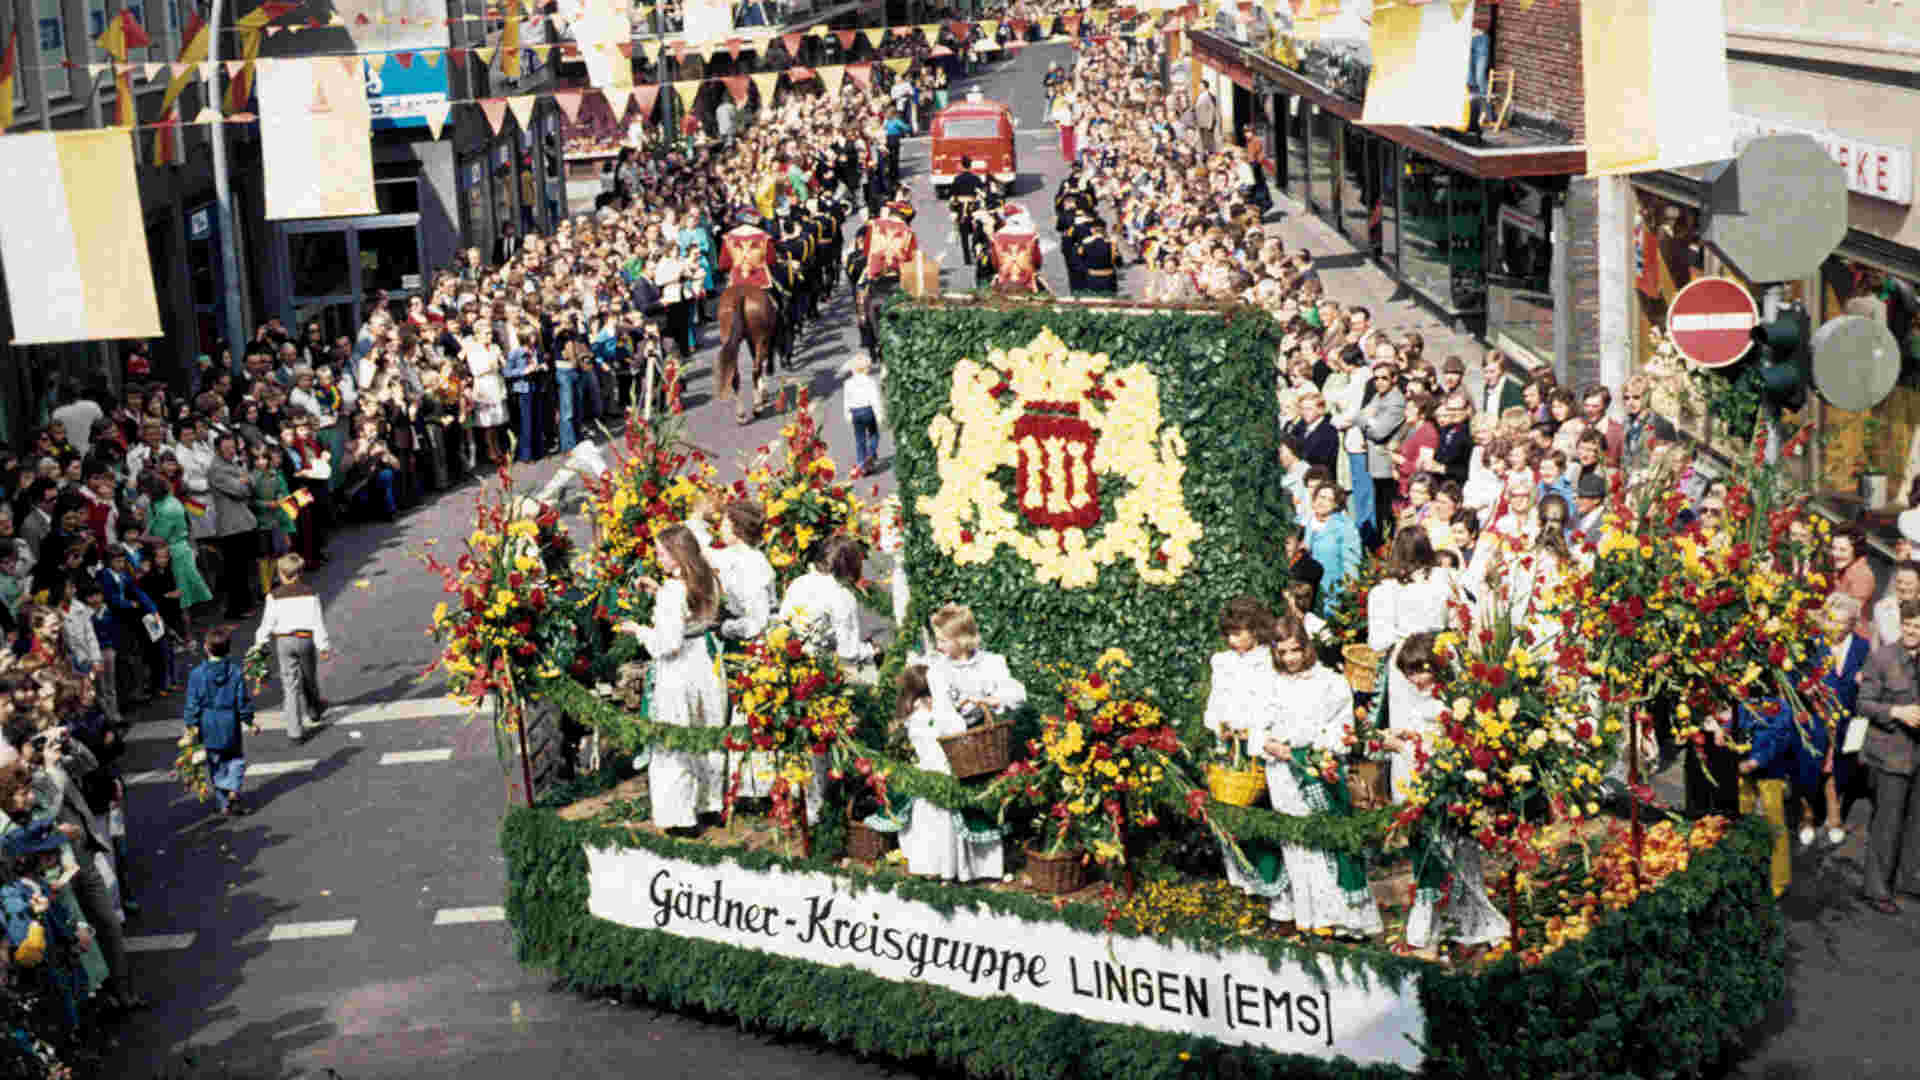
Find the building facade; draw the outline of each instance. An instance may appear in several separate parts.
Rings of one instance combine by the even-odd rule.
[[[1814,327],[1841,315],[1865,315],[1885,324],[1901,352],[1901,373],[1892,395],[1869,413],[1851,413],[1828,406],[1816,396],[1790,422],[1816,425],[1809,455],[1784,463],[1820,495],[1820,504],[1840,520],[1863,520],[1876,544],[1890,552],[1896,537],[1892,515],[1908,507],[1920,467],[1920,214],[1914,212],[1914,166],[1920,147],[1920,24],[1902,4],[1822,4],[1796,0],[1727,0],[1729,78],[1736,131],[1744,136],[1787,133],[1807,134],[1824,148],[1846,177],[1848,230],[1841,245],[1804,279],[1784,284],[1784,295],[1802,303]],[[1602,336],[1610,364],[1636,371],[1648,367],[1674,291],[1704,273],[1740,278],[1702,242],[1705,168],[1633,176],[1606,189],[1609,332]],[[1703,435],[1701,418],[1682,415],[1684,424]],[[1884,478],[1884,483],[1861,483],[1863,476]]]

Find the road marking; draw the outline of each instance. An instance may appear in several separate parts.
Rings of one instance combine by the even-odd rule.
[[[377,764],[389,765],[412,764],[447,761],[451,759],[453,754],[452,748],[389,752],[382,755]]]
[[[482,906],[478,907],[441,909],[436,913],[433,925],[437,926],[505,921],[504,908],[500,906]]]
[[[357,925],[357,919],[347,919],[275,924],[264,936],[267,942],[280,942],[352,935]]]
[[[124,945],[127,952],[153,952],[185,950],[191,946],[198,936],[194,933],[163,935],[129,936],[124,939]]]
[[[318,763],[317,759],[295,759],[297,760],[249,763],[246,770],[247,779],[269,777],[308,770]],[[125,785],[143,785],[165,782],[175,779],[169,771],[155,770],[136,773],[123,779]]]
[[[339,706],[329,711],[328,723],[346,726],[409,720],[462,717],[472,711],[451,696],[432,698],[414,698],[352,706]],[[144,722],[134,725],[126,735],[127,741],[177,741],[184,729],[178,720]]]

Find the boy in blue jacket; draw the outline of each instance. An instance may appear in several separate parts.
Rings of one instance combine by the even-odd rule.
[[[237,792],[243,780],[246,766],[243,750],[242,726],[254,729],[254,711],[242,664],[231,658],[231,630],[218,628],[208,632],[203,642],[207,660],[193,669],[189,676],[184,721],[186,728],[197,731],[204,751],[218,812],[227,817],[242,816],[249,812],[237,802]]]

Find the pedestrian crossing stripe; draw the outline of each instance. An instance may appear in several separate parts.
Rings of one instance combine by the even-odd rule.
[[[504,907],[495,905],[475,907],[442,909],[436,912],[433,925],[437,926],[478,923],[500,922],[505,920]]]
[[[357,926],[357,919],[345,919],[274,924],[260,939],[269,942],[282,942],[344,936],[351,935]]]
[[[162,935],[128,936],[124,942],[126,952],[133,953],[158,952],[183,950],[191,947],[197,938],[197,934],[189,932],[180,934]]]
[[[298,759],[285,761],[249,762],[245,773],[248,779],[281,775],[309,770],[319,763],[317,759]],[[124,778],[123,783],[129,786],[163,783],[175,779],[168,770],[152,770],[132,774]]]
[[[450,696],[422,699],[405,699],[361,705],[337,706],[329,711],[327,723],[348,726],[396,721],[463,717],[472,710]],[[134,725],[125,738],[129,741],[175,741],[183,734],[183,725],[177,720],[144,722]]]
[[[385,765],[415,764],[446,761],[451,759],[453,752],[451,748],[388,752],[382,755],[378,764]]]

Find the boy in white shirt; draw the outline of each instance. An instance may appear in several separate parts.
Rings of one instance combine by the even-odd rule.
[[[886,422],[883,398],[877,382],[871,375],[871,356],[864,351],[855,355],[848,365],[852,373],[843,384],[843,407],[848,421],[853,430],[856,447],[853,475],[858,476],[871,472],[877,459],[880,427]]]

